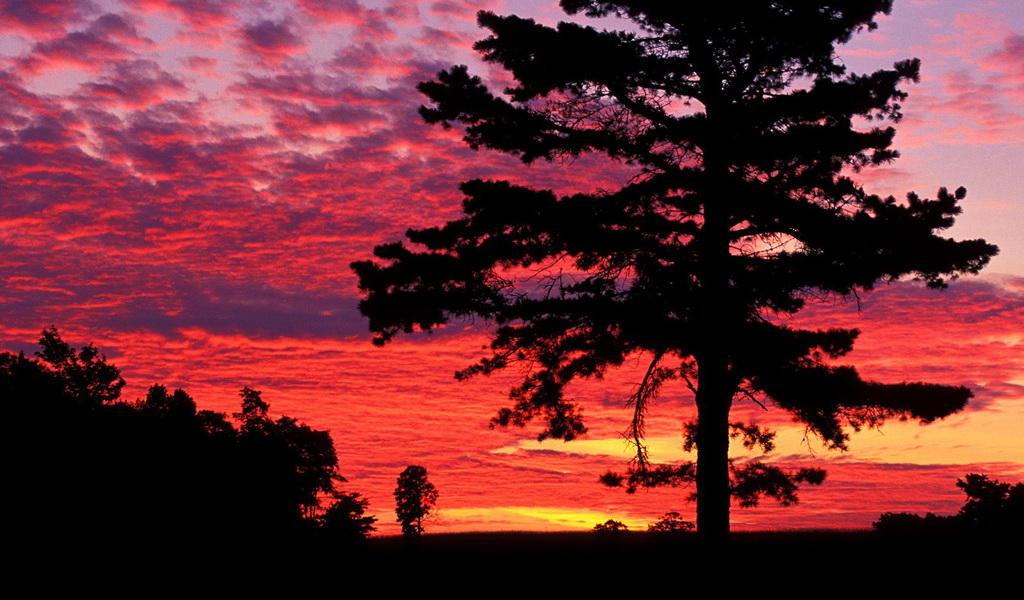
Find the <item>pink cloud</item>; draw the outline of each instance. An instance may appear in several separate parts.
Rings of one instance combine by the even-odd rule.
[[[348,25],[361,25],[365,23],[368,16],[368,10],[357,0],[297,0],[296,4],[305,12],[319,22],[333,25],[337,24]]]
[[[979,45],[963,55],[959,66],[930,74],[926,64],[922,87],[910,90],[912,111],[905,123],[902,133],[912,146],[933,146],[937,144],[1015,144],[1024,140],[1024,75],[1021,66],[1024,62],[1024,45],[1021,36],[1000,32],[998,39],[1001,43],[997,50],[989,44]]]
[[[412,48],[395,49],[391,48],[386,49],[373,42],[364,42],[344,46],[338,50],[329,65],[333,71],[339,74],[366,76],[381,75],[392,79],[407,78],[417,73],[416,56]]]
[[[424,27],[423,32],[418,42],[426,46],[445,47],[456,47],[463,46],[469,48],[479,36],[463,32],[458,32],[439,29],[431,27]]]
[[[235,18],[232,13],[238,8],[238,2],[234,0],[138,0],[137,3],[143,11],[159,11],[171,13],[184,22],[188,23],[190,27],[201,30],[222,27],[233,22]]]
[[[204,78],[214,80],[223,78],[217,71],[218,60],[213,58],[194,55],[180,59],[187,70]]]
[[[481,10],[491,10],[499,7],[499,3],[492,0],[478,0],[455,2],[448,0],[443,0],[429,3],[427,10],[432,14],[446,16],[464,20],[475,24],[477,12]]]
[[[974,73],[963,70],[944,74],[941,79],[943,90],[941,95],[930,94],[923,100],[931,114],[944,117],[941,125],[943,141],[949,143],[965,142],[974,143],[1018,143],[1024,140],[1024,111],[1011,100],[1011,95],[999,82],[998,77],[990,76],[980,82]]]
[[[1005,91],[1008,96],[1015,101],[1018,106],[1024,105],[1024,35],[1012,34],[1004,38],[1002,48],[993,52],[984,58],[981,63],[985,68],[991,70],[994,74],[992,78],[993,82]]]
[[[981,45],[999,41],[1002,36],[1001,26],[1005,26],[1005,23],[993,24],[993,15],[981,13],[963,13],[956,15],[954,21],[954,26],[962,31],[961,41],[969,40],[972,45]]]

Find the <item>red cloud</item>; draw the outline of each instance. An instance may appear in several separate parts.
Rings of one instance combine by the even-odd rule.
[[[115,65],[108,74],[97,81],[84,83],[74,97],[80,102],[91,103],[112,104],[139,109],[165,100],[173,96],[183,94],[187,89],[181,80],[160,68],[156,62],[149,60],[136,60]]]
[[[11,72],[0,70],[0,144],[13,139],[17,130],[26,126],[35,119],[40,117],[58,118],[65,110],[58,99],[39,96],[23,88],[24,83],[21,79]]]
[[[209,79],[219,79],[223,78],[216,72],[218,61],[212,58],[199,56],[190,56],[182,59],[182,62],[185,66],[187,70]]]
[[[151,45],[151,41],[140,35],[131,20],[121,15],[113,14],[105,14],[95,20],[84,30],[71,32],[59,38],[35,44],[27,55],[19,58],[19,65],[25,72],[34,74],[47,69],[64,66],[71,66],[92,71],[101,69],[106,62],[125,59],[131,56],[135,50]]]
[[[94,4],[88,1],[50,0],[0,0],[0,21],[5,29],[25,33],[37,38],[48,38],[60,33],[68,26],[80,21],[84,13],[93,12]]]

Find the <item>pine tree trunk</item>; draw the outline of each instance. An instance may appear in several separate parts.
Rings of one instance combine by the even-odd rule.
[[[731,180],[727,163],[720,158],[724,153],[717,140],[706,144],[704,161],[709,193],[704,196],[704,223],[699,236],[697,274],[701,286],[696,304],[697,332],[702,348],[694,354],[698,366],[696,402],[698,413],[696,442],[697,450],[697,528],[702,541],[717,543],[728,540],[730,527],[729,416],[735,387],[730,371],[729,349],[734,340],[735,325],[742,317],[729,308],[733,292],[728,274],[730,270],[730,215],[727,202],[733,195],[730,188]],[[709,119],[721,113],[708,105]]]
[[[700,368],[699,385],[696,401],[698,409],[698,420],[696,440],[698,454],[696,479],[697,497],[697,530],[702,540],[709,542],[723,542],[728,539],[730,527],[730,478],[728,456],[730,439],[728,426],[732,395],[727,373],[722,370],[723,365],[704,364]]]

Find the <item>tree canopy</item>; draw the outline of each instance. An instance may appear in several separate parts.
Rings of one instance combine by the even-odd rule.
[[[97,405],[116,401],[125,383],[118,369],[106,361],[106,357],[98,351],[94,345],[87,344],[78,352],[63,340],[55,326],[41,332],[40,349],[35,354],[50,370],[56,379],[60,381],[67,395],[79,403]]]
[[[561,8],[570,15],[617,17],[627,27],[615,31],[569,21],[551,27],[525,18],[480,12],[477,21],[491,33],[474,45],[485,61],[504,68],[515,82],[498,94],[465,66],[453,66],[418,87],[431,101],[420,110],[426,122],[460,128],[467,145],[511,154],[526,163],[599,153],[632,167],[635,175],[616,190],[584,190],[565,196],[504,181],[471,180],[462,184],[464,216],[441,226],[407,231],[413,249],[395,241],[375,247],[376,260],[353,263],[366,298],[359,305],[381,345],[400,332],[430,330],[454,319],[482,317],[492,324],[491,355],[457,375],[487,374],[517,362],[532,365],[492,423],[503,426],[545,422],[538,437],[570,440],[586,432],[580,407],[563,392],[571,380],[599,376],[631,357],[645,356],[647,372],[628,400],[634,414],[627,433],[637,452],[628,474],[606,474],[604,482],[629,488],[696,482],[698,531],[722,538],[728,531],[730,495],[749,506],[766,494],[788,504],[796,501],[796,483],[821,483],[819,470],[786,471],[767,463],[732,464],[728,455],[730,436],[769,450],[773,433],[729,418],[734,400],[778,407],[790,413],[832,448],[846,448],[848,426],[855,428],[897,417],[929,422],[963,409],[971,393],[966,388],[919,383],[885,384],[863,380],[853,367],[834,364],[852,349],[859,331],[837,328],[802,330],[785,323],[810,300],[849,297],[901,278],[915,278],[936,289],[962,274],[978,272],[998,249],[982,240],[955,241],[939,234],[953,224],[966,190],[941,188],[933,200],[909,193],[903,201],[871,195],[850,174],[895,160],[893,124],[901,119],[902,84],[918,80],[919,62],[912,58],[871,74],[849,73],[834,49],[857,32],[875,29],[875,16],[891,10],[890,0],[766,0],[745,3],[561,0]],[[694,394],[698,421],[686,426],[686,446],[697,451],[696,463],[653,465],[643,441],[646,412],[663,384],[686,385]]]

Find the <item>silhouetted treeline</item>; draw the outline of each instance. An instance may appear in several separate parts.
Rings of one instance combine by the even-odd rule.
[[[929,512],[924,516],[903,512],[884,512],[873,525],[876,531],[887,534],[965,534],[1019,536],[1024,534],[1024,481],[1013,484],[1000,482],[982,474],[969,474],[958,480],[956,485],[967,495],[967,500],[956,515],[939,516]]]
[[[241,408],[234,421],[222,413],[198,409],[194,400],[181,389],[171,392],[161,385],[152,386],[144,399],[127,403],[119,398],[124,382],[118,370],[89,344],[77,353],[52,329],[43,332],[36,358],[0,352],[0,390],[15,460],[4,490],[14,501],[17,524],[26,540],[39,545],[104,547],[149,546],[178,542],[209,547],[304,538],[360,539],[373,529],[374,517],[365,516],[366,502],[359,495],[339,490],[338,462],[330,433],[308,427],[289,417],[271,418],[259,392],[246,387],[241,393]]]

